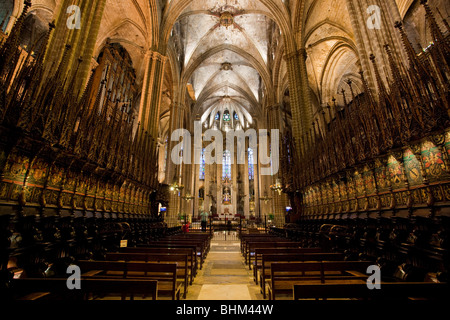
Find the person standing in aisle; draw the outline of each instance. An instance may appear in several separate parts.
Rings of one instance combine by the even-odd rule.
[[[207,223],[209,215],[209,213],[208,212],[204,210],[200,215],[201,217],[201,227],[203,232],[206,232]]]

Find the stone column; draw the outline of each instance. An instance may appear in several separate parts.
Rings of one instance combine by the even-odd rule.
[[[292,113],[292,126],[293,136],[297,146],[296,150],[301,156],[305,151],[305,147],[302,141],[302,138],[312,125],[312,114],[310,92],[306,66],[306,49],[302,49],[297,51],[286,54],[285,58],[288,72],[290,101]]]
[[[86,17],[82,15],[82,23],[85,22],[85,27],[81,26],[81,30],[85,32],[79,34],[78,37],[71,42],[77,45],[71,57],[71,63],[68,65],[74,65],[77,61],[78,58],[83,58],[77,73],[76,82],[77,80],[76,87],[84,86],[90,73],[90,68],[92,61],[91,61],[95,47],[106,3],[106,0],[97,0],[94,7],[90,7],[90,0],[83,4],[84,8],[82,10],[87,11]]]
[[[75,1],[67,0],[63,0],[57,14],[56,25],[55,31],[52,33],[46,57],[47,66],[49,69],[52,65],[57,66],[63,55],[65,44],[72,46],[66,67],[63,71],[66,76],[74,75],[78,64],[78,59],[81,58],[82,60],[78,68],[75,86],[76,88],[84,85],[90,73],[90,68],[92,64],[92,58],[106,4],[106,0],[94,0],[90,1],[84,0]],[[77,5],[80,9],[80,29],[74,28],[68,28],[67,23],[68,19],[75,14],[71,12],[67,13],[67,8],[72,5]],[[47,70],[51,73],[55,67]]]
[[[210,164],[206,165],[205,166],[205,171],[204,190],[204,196],[203,209],[208,211],[210,207],[211,203],[211,198],[207,195],[210,194],[210,182],[212,175],[211,171],[212,165],[208,165]]]
[[[214,173],[216,178],[217,183],[216,184],[216,197],[217,201],[216,206],[217,204],[217,213],[220,218],[220,214],[224,212],[223,205],[223,196],[222,198],[223,192],[222,174],[223,170],[223,155],[221,155],[221,160],[217,159],[216,165],[215,164],[216,169]],[[221,161],[218,164],[217,162]]]
[[[158,141],[158,164],[159,162],[158,171],[158,180],[159,182],[163,182],[165,179],[166,173],[164,165],[163,165],[165,161],[165,154],[166,150],[165,149],[166,147],[164,142],[162,141]]]
[[[394,0],[346,0],[351,23],[355,36],[358,53],[362,71],[366,77],[369,87],[373,92],[377,92],[376,80],[374,71],[370,61],[370,55],[374,54],[381,65],[389,66],[388,56],[385,53],[384,46],[387,44],[394,49],[396,58],[400,58],[405,63],[407,58],[402,51],[400,36],[394,26],[396,20],[400,18],[397,7]],[[380,75],[383,80],[387,78],[386,69],[380,68]],[[374,12],[368,9],[373,8]],[[379,19],[375,17],[379,14]]]
[[[9,35],[15,24],[17,20],[20,16],[21,15],[24,8],[24,1],[15,1],[13,9],[13,11],[10,16],[7,24],[5,29],[5,33]]]
[[[232,160],[232,171],[231,169],[232,175],[231,191],[232,203],[232,208],[233,208],[231,213],[234,215],[237,213],[238,190],[237,178],[238,174],[237,153],[236,147],[236,143],[234,141],[234,152],[235,153],[231,154]]]
[[[200,145],[197,149],[193,149],[193,155],[192,153],[193,160],[192,169],[193,167],[192,180],[193,187],[192,190],[192,195],[194,198],[192,204],[193,207],[191,213],[195,217],[197,216],[199,208],[199,192],[201,183],[199,174],[200,164],[196,164],[194,161],[195,157],[195,153],[197,152],[201,155],[202,150],[202,146]],[[205,183],[206,181],[206,167],[205,169]],[[201,156],[197,158],[201,161]],[[192,141],[194,141],[193,138],[192,136]],[[203,196],[206,197],[206,194]]]
[[[141,105],[140,106],[141,111],[140,120],[141,124],[148,132],[153,137],[157,137],[159,126],[159,117],[162,92],[162,85],[164,77],[164,71],[167,58],[161,54],[157,52],[149,50],[147,53],[145,58],[146,62],[146,69],[142,91]]]
[[[175,103],[171,105],[171,113],[169,127],[168,149],[167,158],[166,176],[165,178],[166,184],[171,185],[176,181],[179,185],[182,182],[180,178],[181,173],[179,167],[183,165],[178,165],[172,161],[171,153],[174,146],[180,142],[178,141],[171,141],[171,134],[174,130],[178,129],[183,128],[183,118],[185,107],[182,105]],[[180,198],[177,193],[170,192],[169,206],[167,212],[166,221],[169,226],[173,226],[176,225],[177,217],[179,212],[180,206]]]
[[[279,221],[284,221],[285,212],[286,194],[282,193],[280,194],[277,192],[272,192],[272,212],[274,216],[274,222],[278,227]],[[280,130],[281,126],[280,117],[280,105],[275,105],[267,108],[268,120],[270,129],[276,129]],[[271,184],[274,185],[277,183],[277,179],[281,179],[281,174],[278,172],[273,174],[271,178]],[[281,166],[278,170],[284,170]],[[279,150],[279,155],[281,155],[281,150]],[[278,159],[280,162],[281,164],[281,159]]]
[[[193,176],[194,174],[193,170],[195,167],[194,161],[193,144],[193,133],[191,133],[191,163],[183,163],[181,169],[181,182],[184,188],[181,194],[181,198],[180,203],[181,203],[180,210],[188,219],[192,214],[192,205],[193,201],[185,199],[184,197],[189,195],[189,193],[192,195],[194,184]]]
[[[254,151],[254,157],[257,157],[257,161],[254,165],[254,199],[255,207],[254,209],[255,217],[262,216],[260,198],[262,195],[260,190],[261,176],[261,165],[260,161],[259,152],[260,147],[258,142],[257,146],[257,150]]]
[[[249,201],[250,193],[249,186],[250,188],[249,174],[248,149],[248,142],[246,142],[245,159],[244,169],[243,174],[243,180],[244,196],[245,194],[244,201],[244,207],[243,205],[244,214],[246,218],[247,221],[249,217]]]

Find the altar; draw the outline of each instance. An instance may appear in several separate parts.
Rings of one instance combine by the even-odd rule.
[[[230,212],[230,207],[232,208],[232,206],[228,206],[224,206],[224,211],[225,212],[219,213],[219,219],[222,220],[231,220],[235,218],[235,217],[234,213]]]

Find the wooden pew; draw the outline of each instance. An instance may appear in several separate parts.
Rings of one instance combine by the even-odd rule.
[[[191,273],[190,284],[192,284],[193,280],[197,273],[198,267],[198,261],[195,249],[193,248],[175,248],[153,247],[125,247],[119,249],[119,252],[126,253],[143,253],[166,254],[188,254],[188,262],[191,269]]]
[[[146,296],[151,296],[153,300],[157,300],[157,280],[139,279],[103,279],[81,278],[80,283],[80,289],[67,289],[67,278],[26,278],[22,279],[12,279],[12,287],[15,294],[19,294],[18,300],[37,300],[44,299],[48,300],[55,299],[62,299],[87,300],[91,294],[96,295],[117,294],[121,294],[122,300],[126,300],[126,295],[130,294],[130,300],[133,300],[135,294],[142,294]]]
[[[324,251],[320,248],[256,248],[254,256],[253,269],[254,280],[257,285],[258,283],[258,272],[261,268],[261,259],[263,254],[290,254],[313,253],[320,253]]]
[[[208,242],[210,242],[212,237],[209,233],[205,234],[201,233],[181,233],[183,234],[179,234],[166,237],[161,239],[162,240],[180,239],[197,240],[202,240]]]
[[[326,261],[339,261],[344,259],[344,255],[340,253],[278,253],[276,254],[263,254],[261,258],[260,282],[261,290],[265,299],[266,297],[266,281],[271,279],[271,265],[274,263],[300,262],[311,261],[317,262]],[[317,272],[321,272],[318,269]],[[258,274],[255,276],[258,277]]]
[[[352,298],[368,300],[385,300],[412,299],[419,298],[448,301],[450,300],[450,286],[446,283],[420,282],[380,282],[381,288],[369,290],[366,283],[349,283],[313,284],[309,283],[303,284],[293,284],[293,296],[294,300],[315,298],[314,299]]]
[[[159,263],[164,262],[173,262],[177,263],[177,277],[183,280],[184,284],[184,290],[183,297],[186,298],[189,282],[189,280],[192,275],[192,270],[189,265],[189,260],[187,254],[171,254],[142,253],[106,253],[106,261],[121,261],[132,262],[136,261],[153,262]]]
[[[276,236],[270,235],[247,235],[249,236],[241,237],[240,242],[241,253],[244,255],[246,248],[248,242],[259,242],[280,241],[289,241],[288,239]]]
[[[200,248],[195,244],[190,244],[175,242],[154,242],[154,243],[143,245],[144,244],[138,245],[137,244],[137,248],[158,248],[173,249],[184,248],[188,248],[193,250],[195,255],[200,260],[198,264],[197,269],[201,269],[205,258],[206,258]]]
[[[281,242],[294,242],[290,240],[285,238],[275,237],[270,238],[264,237],[256,237],[254,238],[246,239],[242,242],[241,247],[241,251],[244,256],[248,254],[248,249],[251,243],[262,243]]]
[[[198,233],[199,234],[193,233],[185,233],[183,234],[179,234],[168,237],[159,240],[166,241],[176,240],[195,241],[202,241],[206,256],[210,249],[211,235]]]
[[[194,240],[174,239],[172,240],[160,240],[150,244],[142,245],[138,245],[138,247],[175,247],[173,248],[180,247],[192,247],[197,251],[197,255],[200,259],[200,269],[202,269],[203,263],[206,257],[207,253],[207,248],[203,241]]]
[[[76,263],[80,268],[82,273],[82,277],[113,279],[121,278],[128,279],[143,279],[158,280],[158,296],[169,293],[173,300],[179,300],[180,298],[181,287],[183,286],[183,281],[179,281],[177,275],[177,263],[157,263],[135,262],[106,261],[81,260]]]
[[[284,242],[273,241],[269,241],[267,242],[251,242],[247,243],[247,247],[244,258],[246,265],[248,262],[249,270],[251,270],[251,260],[255,253],[254,249],[261,248],[301,248],[301,243],[299,242],[283,241]]]
[[[313,283],[365,283],[369,275],[365,274],[367,267],[373,264],[373,262],[367,261],[322,261],[320,262],[295,262],[285,263],[275,262],[271,264],[271,278],[267,282],[269,297],[270,300],[275,300],[277,293],[286,292],[292,293],[292,289],[294,284]]]
[[[204,239],[208,241],[209,241],[212,239],[212,235],[208,233],[204,233],[200,232],[196,233],[197,232],[188,232],[190,233],[186,233],[178,234],[166,237],[165,238],[169,239],[174,238],[178,238],[197,239]]]
[[[260,239],[271,239],[276,238],[281,240],[282,238],[278,236],[271,234],[241,234],[240,237],[240,245],[241,249],[243,248],[244,244],[246,241],[259,238]]]
[[[282,242],[293,242],[284,238],[280,238],[276,237],[272,238],[268,238],[264,237],[265,238],[257,238],[247,239],[243,241],[241,248],[241,251],[247,263],[247,259],[249,254],[249,250],[250,244],[254,243],[258,243],[263,244],[263,243]]]

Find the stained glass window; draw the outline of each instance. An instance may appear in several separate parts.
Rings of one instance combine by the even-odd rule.
[[[199,179],[201,180],[205,180],[205,157],[204,153],[205,149],[203,147],[201,154],[200,164],[199,171]]]
[[[223,116],[223,121],[230,121],[231,119],[230,113],[227,111],[226,111]]]
[[[234,113],[234,118],[237,122],[239,119],[238,114],[236,113]]]
[[[231,154],[229,150],[225,150],[223,154],[222,171],[222,177],[223,179],[227,178],[231,180]]]
[[[219,120],[220,118],[220,112],[218,112],[215,117],[215,120]]]
[[[254,165],[253,150],[252,148],[248,148],[248,170],[249,180],[254,180]]]

